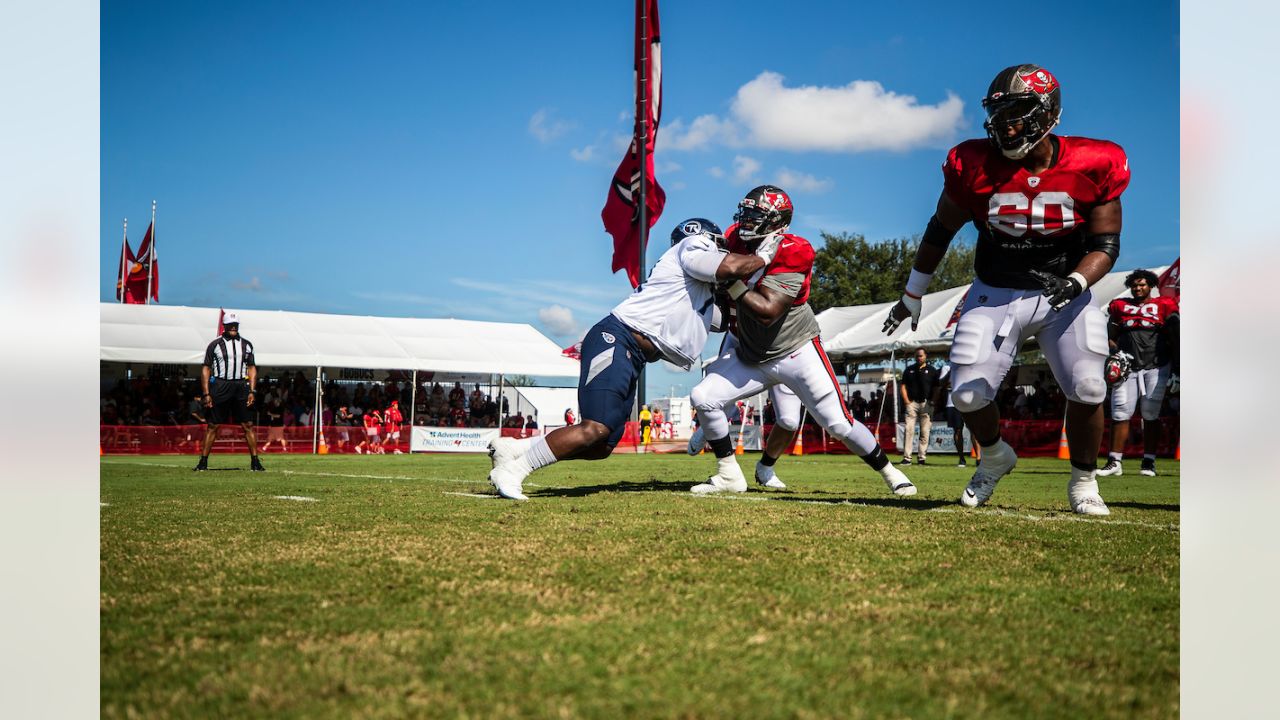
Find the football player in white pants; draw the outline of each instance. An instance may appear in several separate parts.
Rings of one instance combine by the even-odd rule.
[[[1018,65],[1002,70],[991,83],[984,101],[988,139],[964,141],[950,151],[943,167],[944,188],[919,246],[905,291],[883,324],[890,335],[909,317],[913,331],[918,325],[922,297],[952,238],[963,225],[972,221],[979,231],[974,263],[977,278],[968,293],[956,330],[951,355],[954,403],[982,448],[980,465],[959,500],[964,507],[975,507],[989,501],[999,480],[1016,466],[1016,453],[1000,436],[998,409],[992,401],[1023,341],[1035,334],[1056,379],[1068,399],[1066,427],[1071,467],[1067,490],[1073,512],[1104,516],[1110,512],[1099,493],[1096,473],[1103,426],[1104,366],[1108,349],[1105,313],[1090,304],[1089,287],[1107,274],[1118,255],[1121,224],[1120,196],[1129,183],[1128,161],[1119,145],[1105,141],[1051,134],[1061,114],[1061,91],[1055,76],[1036,65]]]
[[[841,387],[818,338],[819,329],[811,307],[807,303],[814,253],[806,239],[786,232],[794,210],[788,194],[776,187],[767,185],[752,189],[740,203],[734,224],[726,234],[728,249],[740,252],[781,238],[775,257],[751,283],[737,282],[727,292],[736,305],[729,309],[736,319],[735,328],[701,382],[690,392],[708,445],[717,456],[717,473],[691,490],[695,493],[746,492],[747,484],[734,454],[724,407],[779,384],[788,386],[819,423],[880,474],[891,491],[898,496],[914,495],[917,489],[901,471],[893,467],[870,431],[852,417],[844,403]],[[791,412],[797,427],[799,414]]]
[[[775,462],[793,445],[795,434],[799,428],[803,411],[803,405],[797,396],[786,385],[778,384],[770,388],[770,397],[775,413],[775,422],[764,443],[761,459],[756,463],[754,477],[756,484],[766,488],[783,490],[787,487],[774,470]],[[687,451],[689,455],[698,455],[706,447],[706,438],[701,426],[695,430],[688,442]]]
[[[1123,475],[1122,461],[1129,434],[1129,424],[1139,404],[1143,421],[1144,452],[1139,474],[1152,477],[1157,474],[1155,463],[1160,437],[1159,414],[1167,388],[1177,386],[1179,308],[1176,298],[1150,295],[1158,284],[1158,277],[1149,270],[1137,269],[1126,278],[1126,285],[1131,291],[1131,297],[1116,298],[1109,304],[1111,350],[1128,355],[1133,370],[1127,378],[1113,386],[1111,407],[1112,429],[1108,461],[1098,472],[1099,477]]]
[[[488,446],[493,466],[488,478],[502,497],[527,501],[521,486],[528,474],[556,462],[569,459],[598,460],[608,457],[621,438],[634,403],[640,370],[645,363],[665,360],[688,370],[700,357],[711,329],[720,325],[714,298],[715,282],[746,278],[766,265],[776,251],[779,243],[762,244],[754,254],[724,252],[724,235],[709,219],[693,218],[680,223],[672,233],[672,245],[656,263],[646,283],[588,331],[583,340],[579,393],[580,422],[527,440],[500,438]]]

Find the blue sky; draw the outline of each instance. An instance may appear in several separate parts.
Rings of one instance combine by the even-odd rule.
[[[155,198],[165,304],[529,322],[563,345],[573,341],[631,290],[622,274],[610,275],[611,241],[599,221],[608,183],[630,131],[632,1],[546,3],[109,3],[102,5],[101,299],[112,300],[123,217],[136,248]],[[1127,148],[1134,180],[1124,197],[1125,229],[1119,267],[1166,264],[1179,254],[1178,6],[1081,1],[1066,11],[1005,11],[938,2],[894,4],[667,1],[661,5],[665,112],[657,143],[658,176],[669,196],[648,257],[655,261],[676,221],[704,215],[726,225],[741,194],[760,181],[782,183],[797,205],[793,231],[817,241],[820,230],[861,232],[873,240],[921,232],[941,189],[940,165],[950,144],[982,134],[980,99],[995,72],[1017,62],[1037,62],[1055,73],[1063,85],[1063,133],[1112,139]],[[649,397],[687,389],[696,378],[651,365]],[[781,106],[801,109],[789,117],[768,109]]]

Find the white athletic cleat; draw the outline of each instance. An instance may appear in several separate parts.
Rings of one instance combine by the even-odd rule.
[[[363,454],[363,450],[361,446],[357,446],[354,451],[358,454]]]
[[[488,476],[490,482],[501,496],[508,499],[524,501],[529,499],[522,491],[522,482],[528,473],[520,470],[511,462],[492,469]]]
[[[960,498],[961,505],[968,507],[976,507],[987,502],[992,495],[999,480],[1015,467],[1017,460],[1015,450],[1002,440],[991,448],[983,448],[981,462]]]
[[[1111,513],[1099,493],[1097,480],[1093,478],[1093,471],[1085,473],[1072,468],[1072,477],[1068,485],[1068,498],[1073,512],[1086,515],[1105,516]]]
[[[756,483],[764,487],[774,489],[785,490],[786,486],[778,477],[775,472],[773,467],[764,465],[760,462],[756,463],[754,477]]]
[[[491,459],[491,467],[494,468],[523,458],[527,448],[526,443],[516,438],[500,437],[492,441],[488,446],[488,453]]]
[[[881,471],[882,476],[891,492],[896,495],[902,497],[912,496],[917,494],[917,488],[902,471],[890,463],[884,467]]]
[[[697,427],[688,442],[687,453],[692,456],[698,455],[706,446],[706,439],[702,427]]]
[[[1101,477],[1112,476],[1119,476],[1123,475],[1122,461],[1109,457],[1104,466],[1097,471],[1096,475]]]
[[[691,488],[691,492],[698,494],[709,494],[725,492],[745,493],[747,489],[747,482],[734,456],[718,459],[718,473],[708,478],[707,482],[696,485]]]

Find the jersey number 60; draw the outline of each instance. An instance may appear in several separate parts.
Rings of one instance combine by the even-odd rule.
[[[1065,192],[1048,191],[1037,194],[1033,199],[1020,192],[992,194],[989,203],[989,222],[998,227],[1007,235],[1019,237],[1025,234],[1029,225],[1031,229],[1043,235],[1053,234],[1073,227],[1076,223],[1073,198]],[[1059,210],[1060,219],[1046,219],[1046,208],[1056,206]]]

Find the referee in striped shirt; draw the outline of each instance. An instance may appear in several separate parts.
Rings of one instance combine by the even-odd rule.
[[[201,378],[203,404],[209,411],[201,458],[194,470],[199,471],[207,470],[208,455],[220,424],[234,421],[240,424],[244,431],[251,457],[251,471],[265,471],[258,458],[252,412],[255,396],[257,371],[252,343],[239,335],[239,322],[237,313],[227,312],[223,319],[223,334],[208,345],[203,363]]]

